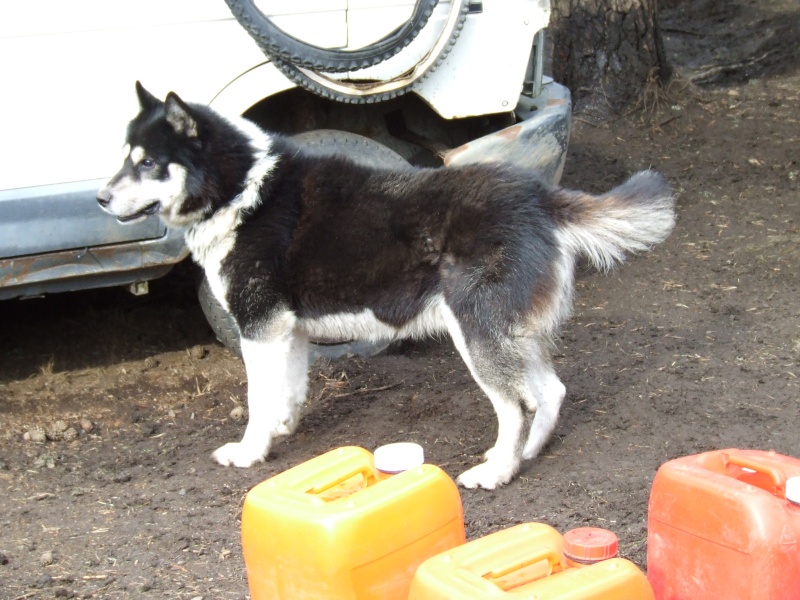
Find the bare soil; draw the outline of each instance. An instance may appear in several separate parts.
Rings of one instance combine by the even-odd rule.
[[[525,521],[543,521],[562,531],[586,524],[609,527],[619,534],[622,554],[646,569],[647,501],[655,470],[667,459],[715,448],[735,447],[769,449],[796,456],[800,415],[800,318],[797,267],[800,262],[800,54],[800,10],[793,0],[778,2],[692,0],[668,3],[661,16],[668,49],[680,75],[667,92],[648,96],[646,109],[600,127],[577,116],[563,185],[598,192],[608,189],[636,170],[653,167],[667,175],[679,193],[679,223],[668,242],[608,275],[580,270],[574,312],[557,342],[556,367],[569,392],[555,436],[539,458],[528,463],[512,483],[496,491],[461,491],[469,539]],[[245,423],[230,415],[244,401],[245,377],[241,362],[215,341],[197,305],[191,274],[182,269],[152,284],[150,295],[135,298],[120,290],[99,290],[3,304],[0,313],[0,598],[246,598],[248,593],[239,533],[243,495],[259,481],[332,448],[352,444],[369,448],[404,439],[424,444],[428,459],[454,476],[475,463],[495,439],[494,413],[447,340],[400,344],[372,359],[345,358],[313,365],[308,405],[298,432],[277,442],[267,463],[245,470],[219,467],[209,459],[215,447],[239,439]]]

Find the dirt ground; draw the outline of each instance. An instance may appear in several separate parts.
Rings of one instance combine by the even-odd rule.
[[[514,482],[496,491],[461,490],[469,539],[522,522],[540,520],[562,531],[581,525],[606,526],[619,534],[621,553],[646,568],[647,500],[655,469],[668,459],[710,449],[730,447],[769,449],[796,456],[800,415],[800,325],[798,265],[800,261],[800,54],[800,10],[793,0],[781,2],[691,0],[663,10],[667,49],[681,76],[665,96],[649,97],[649,122],[639,112],[602,127],[577,115],[563,185],[600,192],[637,170],[652,167],[664,173],[678,190],[679,225],[665,244],[608,275],[580,270],[574,312],[557,342],[556,364],[568,393],[556,434],[539,459],[526,463]],[[209,453],[225,442],[238,440],[245,424],[230,415],[245,399],[242,363],[215,341],[196,303],[191,278],[180,271],[151,284],[151,294],[136,298],[120,290],[93,291],[2,304],[0,319],[0,599],[47,598],[246,598],[248,593],[240,540],[242,498],[254,484],[329,449],[350,444],[371,448],[400,439],[422,443],[430,460],[454,476],[475,463],[494,441],[495,415],[448,341],[403,344],[378,357],[317,363],[311,370],[309,402],[297,433],[276,443],[268,462],[245,471],[212,464]]]

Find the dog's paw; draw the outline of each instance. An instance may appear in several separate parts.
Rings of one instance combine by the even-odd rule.
[[[523,450],[522,457],[523,460],[530,460],[536,458],[541,450],[541,448],[538,444],[537,446],[529,448],[527,447]]]
[[[255,449],[244,444],[240,443],[228,443],[213,452],[212,457],[215,461],[224,466],[233,466],[243,468],[248,468],[257,463],[265,461],[266,453],[265,449]]]
[[[484,462],[492,462],[497,460],[497,456],[499,452],[496,447],[492,447],[483,454]]]
[[[283,423],[276,425],[273,432],[275,436],[286,436],[291,434],[294,430],[294,426],[289,426]]]
[[[473,489],[480,488],[492,490],[501,485],[508,483],[513,476],[513,470],[498,468],[497,465],[490,462],[485,462],[470,469],[458,476],[457,481],[462,487]]]
[[[273,435],[280,436],[286,436],[292,434],[296,428],[298,419],[290,417],[282,421],[279,421],[273,428]]]

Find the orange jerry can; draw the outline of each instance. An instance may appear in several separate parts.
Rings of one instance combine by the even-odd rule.
[[[465,542],[465,537],[461,499],[455,483],[437,466],[421,463],[421,447],[417,466],[408,469],[388,467],[387,471],[403,471],[393,475],[377,470],[372,452],[356,447],[339,448],[290,469],[254,487],[246,496],[242,516],[242,544],[252,600],[280,599],[291,600],[373,599],[377,600],[406,599],[414,571],[425,559]]]
[[[648,516],[648,577],[658,600],[800,600],[800,460],[765,451],[728,449],[679,458],[663,464],[656,474],[650,496]]]
[[[553,527],[540,523],[525,523],[488,535],[433,557],[420,566],[412,582],[409,600],[476,600],[480,599],[539,600],[653,600],[653,594],[645,575],[630,561],[617,557],[617,537],[605,529],[583,528],[569,531],[562,537]]]

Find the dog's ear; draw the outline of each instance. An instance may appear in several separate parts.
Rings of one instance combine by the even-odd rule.
[[[142,84],[137,79],[136,84],[136,91],[139,101],[141,110],[149,110],[160,105],[161,101],[144,88]]]
[[[166,120],[178,134],[183,135],[189,138],[196,138],[198,135],[198,129],[197,122],[191,113],[191,108],[172,91],[167,96],[165,103],[165,112]]]

